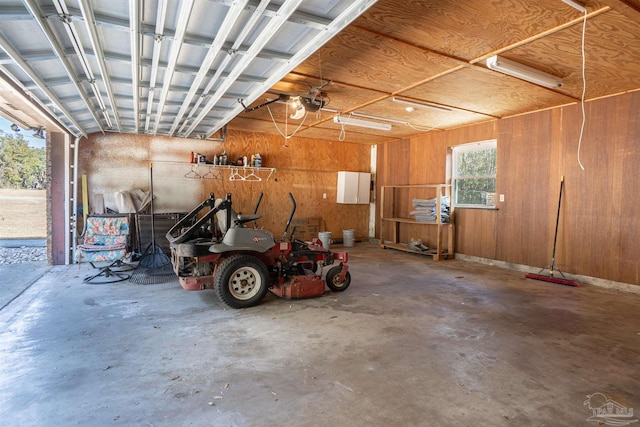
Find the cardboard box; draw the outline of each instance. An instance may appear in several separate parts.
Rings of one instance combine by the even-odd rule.
[[[321,217],[310,217],[308,218],[300,218],[292,220],[291,228],[295,227],[295,238],[300,239],[306,241],[311,241],[312,238],[317,237],[319,232],[322,231],[321,226]]]

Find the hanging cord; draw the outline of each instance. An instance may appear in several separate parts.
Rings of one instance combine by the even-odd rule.
[[[339,111],[337,114],[337,118],[338,117],[341,127],[341,128],[338,139],[339,142],[343,142],[345,140],[346,136],[345,126],[341,119],[340,121],[341,115]]]
[[[581,47],[582,63],[582,78],[583,86],[581,98],[581,103],[582,121],[580,131],[577,153],[577,160],[580,167],[584,172],[585,169],[580,159],[581,148],[585,124],[586,119],[585,108],[586,81],[585,72],[586,67],[585,48],[585,38],[587,18],[587,12],[585,8],[584,15],[582,33]]]
[[[423,127],[419,125],[413,125],[412,123],[408,122],[406,122],[406,126],[407,125],[413,129],[418,131],[425,132],[429,132],[435,129],[437,129],[437,127]]]
[[[285,121],[285,133],[282,132],[278,126],[272,113],[269,106],[267,106],[270,116],[274,125],[274,126],[280,135],[286,139],[290,139],[291,138],[297,133],[304,123],[305,122],[308,115],[308,110],[305,114],[304,118],[295,130],[291,135],[286,135],[287,130],[288,126],[288,108],[287,106]]]
[[[320,87],[321,87],[323,83],[322,76],[322,72],[321,55],[319,51],[318,52],[318,67],[319,71]],[[320,107],[316,112],[315,116],[316,120],[320,120],[321,118],[321,112],[320,114],[321,109]],[[322,97],[320,94],[321,98],[321,106],[322,108],[323,102]]]

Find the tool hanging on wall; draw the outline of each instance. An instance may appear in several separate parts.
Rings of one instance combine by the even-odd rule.
[[[561,179],[557,213],[552,253],[551,264],[542,268],[537,274],[529,273],[524,276],[527,278],[559,284],[578,287],[580,283],[565,278],[564,274],[555,266],[555,256],[557,239],[561,206],[564,183],[564,175]],[[554,275],[557,271],[562,277],[555,277]],[[541,274],[546,270],[550,272],[547,274]]]

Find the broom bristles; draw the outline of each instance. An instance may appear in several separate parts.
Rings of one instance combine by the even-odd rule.
[[[580,286],[578,282],[572,280],[550,276],[542,275],[538,274],[528,273],[524,277],[531,279],[543,281],[570,286],[578,287]]]

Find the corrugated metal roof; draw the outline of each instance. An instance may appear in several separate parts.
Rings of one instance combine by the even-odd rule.
[[[0,71],[47,109],[60,125],[76,136],[99,132],[143,133],[187,137],[209,137],[244,110],[238,99],[250,104],[373,4],[376,0],[296,0],[264,1],[252,0],[25,0],[3,1],[0,7]]]

